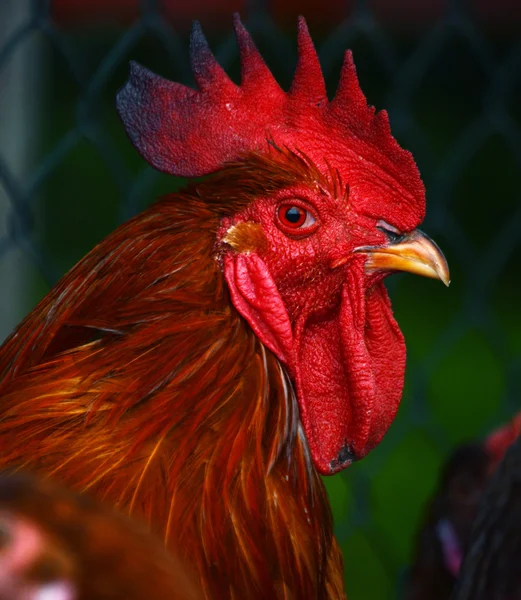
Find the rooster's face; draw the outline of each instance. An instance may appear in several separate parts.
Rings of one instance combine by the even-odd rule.
[[[276,163],[287,178],[292,172],[297,183],[300,174],[301,183],[253,201],[242,212],[222,222],[221,239],[228,246],[224,259],[225,274],[234,304],[261,340],[287,367],[296,389],[304,429],[315,465],[324,474],[334,473],[363,456],[380,441],[396,413],[402,392],[405,363],[405,347],[401,333],[394,319],[382,279],[392,271],[402,270],[439,278],[448,283],[448,272],[445,259],[435,244],[416,228],[421,217],[412,209],[415,205],[406,201],[407,193],[394,181],[392,187],[385,185],[390,178],[374,168],[372,187],[360,179],[361,170],[352,170],[348,185],[336,171],[334,176],[296,153],[271,151],[278,156],[268,158],[275,178]],[[401,202],[368,201],[367,193],[379,198],[390,190],[401,195]]]
[[[381,440],[396,412],[403,386],[405,348],[381,279],[391,271],[404,270],[449,280],[445,259],[434,243],[416,229],[425,214],[425,191],[414,160],[392,137],[386,113],[369,106],[360,88],[351,54],[347,51],[335,99],[329,100],[317,55],[303,19],[299,19],[299,59],[291,88],[286,94],[276,82],[238,18],[234,21],[242,65],[240,86],[230,80],[212,54],[198,25],[194,27],[191,44],[192,66],[198,90],[167,81],[134,64],[129,82],[118,96],[118,108],[129,135],[141,153],[156,169],[187,177],[219,173],[222,190],[216,202],[229,203],[228,165],[244,160],[260,187],[238,213],[223,220],[218,242],[233,303],[263,343],[285,364],[296,388],[303,426],[315,465],[324,474],[334,473],[365,454]],[[245,177],[244,194],[251,196],[252,185]]]

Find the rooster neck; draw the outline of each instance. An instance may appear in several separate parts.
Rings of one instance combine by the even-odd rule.
[[[211,380],[214,367],[218,378],[229,375],[231,386],[224,394],[212,380],[208,383],[215,393],[205,407],[187,408],[186,417],[174,434],[175,460],[170,476],[174,501],[168,508],[166,539],[175,546],[185,547],[191,559],[195,561],[209,598],[217,598],[227,588],[231,597],[266,598],[343,598],[343,578],[341,558],[333,538],[330,508],[322,481],[311,463],[308,447],[301,428],[295,394],[286,371],[273,354],[264,348],[241,317],[232,308],[228,325],[223,328],[221,342],[228,352],[215,356],[202,370]],[[231,342],[228,331],[236,331]],[[204,540],[203,553],[199,540]]]
[[[5,343],[0,356],[1,384],[0,430],[1,464],[18,464],[95,495],[147,521],[172,546],[184,552],[210,598],[228,597],[269,598],[341,598],[343,593],[341,557],[332,535],[332,519],[324,487],[309,458],[307,445],[300,427],[297,404],[288,376],[276,357],[265,349],[231,303],[213,248],[219,215],[208,206],[191,198],[189,205],[178,201],[160,203],[119,228],[73,268],[32,312]]]

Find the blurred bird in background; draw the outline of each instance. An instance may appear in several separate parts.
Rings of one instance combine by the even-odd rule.
[[[506,452],[521,432],[521,412],[510,422],[494,431],[483,441],[460,446],[452,453],[442,469],[437,489],[427,507],[416,541],[413,560],[407,584],[406,600],[442,600],[451,598],[459,578],[461,565],[467,553],[484,526],[483,522],[490,519],[499,499],[509,495],[508,477],[516,477],[517,470],[510,459],[509,467],[498,467],[502,474],[493,476]],[[485,595],[482,600],[497,598],[510,598],[510,596]],[[517,534],[517,541],[521,540],[521,532],[512,532],[512,540]],[[508,500],[512,505],[520,499],[512,497]],[[515,526],[512,515],[512,520],[508,526]],[[478,597],[468,594],[467,599]],[[481,516],[477,521],[478,511]]]
[[[521,574],[519,568],[521,557],[521,438],[517,439],[507,450],[504,459],[500,462],[485,491],[468,545],[468,551],[462,564],[453,600],[514,600],[521,597]]]
[[[443,467],[437,489],[428,506],[416,540],[413,563],[411,567],[407,584],[406,600],[441,600],[450,598],[456,582],[463,557],[467,549],[473,524],[490,472],[490,456],[481,444],[468,444],[457,448]]]
[[[392,138],[387,114],[369,107],[359,85],[350,51],[346,54],[335,99],[328,101],[319,61],[303,19],[298,26],[299,61],[289,93],[279,87],[238,18],[234,24],[243,67],[240,87],[231,81],[214,58],[198,25],[190,39],[192,67],[198,90],[170,82],[133,63],[130,80],[118,95],[118,111],[132,142],[148,163],[174,176],[208,177],[161,201],[117,229],[80,261],[49,293],[8,339],[0,351],[0,461],[48,475],[142,519],[172,547],[180,549],[208,598],[343,598],[344,592],[342,559],[334,537],[330,507],[320,474],[334,474],[364,456],[379,443],[396,414],[403,389],[406,349],[382,280],[393,271],[407,271],[449,282],[448,266],[439,248],[418,229],[425,215],[425,191],[414,159]]]
[[[97,504],[85,496],[76,495],[52,483],[21,473],[12,474],[2,473],[0,477],[0,600],[198,600],[203,598],[202,593],[184,565],[167,552],[160,540],[153,537],[144,526]]]

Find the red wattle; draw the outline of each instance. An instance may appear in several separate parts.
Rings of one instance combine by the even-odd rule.
[[[363,261],[352,261],[347,270],[339,303],[319,319],[311,312],[303,312],[293,328],[285,305],[265,263],[256,253],[226,255],[224,269],[233,303],[265,346],[272,350],[287,367],[296,387],[302,424],[315,466],[322,474],[332,474],[344,468],[354,460],[361,458],[380,441],[395,416],[401,396],[405,365],[405,347],[402,335],[393,317],[385,287],[380,282],[367,291]]]
[[[287,310],[268,269],[263,260],[254,253],[249,254],[239,254],[235,256],[227,255],[224,260],[224,273],[234,306],[247,321],[259,339],[268,348],[283,362],[288,365],[293,362],[292,357],[294,350],[293,334]]]
[[[405,348],[402,336],[392,315],[388,298],[382,283],[366,293],[363,264],[351,264],[343,287],[341,303],[328,318],[319,323],[307,322],[296,335],[297,352],[295,370],[296,384],[301,410],[301,418],[315,464],[322,474],[332,474],[344,468],[354,460],[361,458],[380,441],[395,415],[401,396],[405,363]]]

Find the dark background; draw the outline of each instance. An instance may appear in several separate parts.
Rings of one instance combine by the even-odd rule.
[[[395,276],[389,282],[395,313],[408,342],[407,384],[398,417],[381,445],[359,464],[326,481],[335,517],[336,531],[345,556],[347,589],[350,600],[397,598],[423,504],[436,483],[439,466],[455,444],[487,433],[514,413],[520,402],[521,319],[517,313],[520,301],[521,197],[520,183],[521,147],[521,3],[514,0],[465,2],[397,0],[358,2],[303,0],[214,1],[60,0],[50,1],[0,0],[0,336],[5,336],[65,271],[119,224],[163,193],[175,190],[182,182],[151,170],[131,147],[115,114],[114,95],[127,77],[128,60],[135,59],[167,78],[191,84],[187,38],[191,19],[200,19],[218,59],[235,80],[240,72],[231,24],[231,12],[238,10],[282,86],[288,87],[296,60],[296,15],[305,15],[317,46],[330,92],[334,93],[344,49],[353,49],[361,84],[371,104],[389,110],[394,134],[415,155],[428,191],[428,216],[423,227],[443,248],[451,267],[452,283],[448,291],[441,283],[410,276]]]

